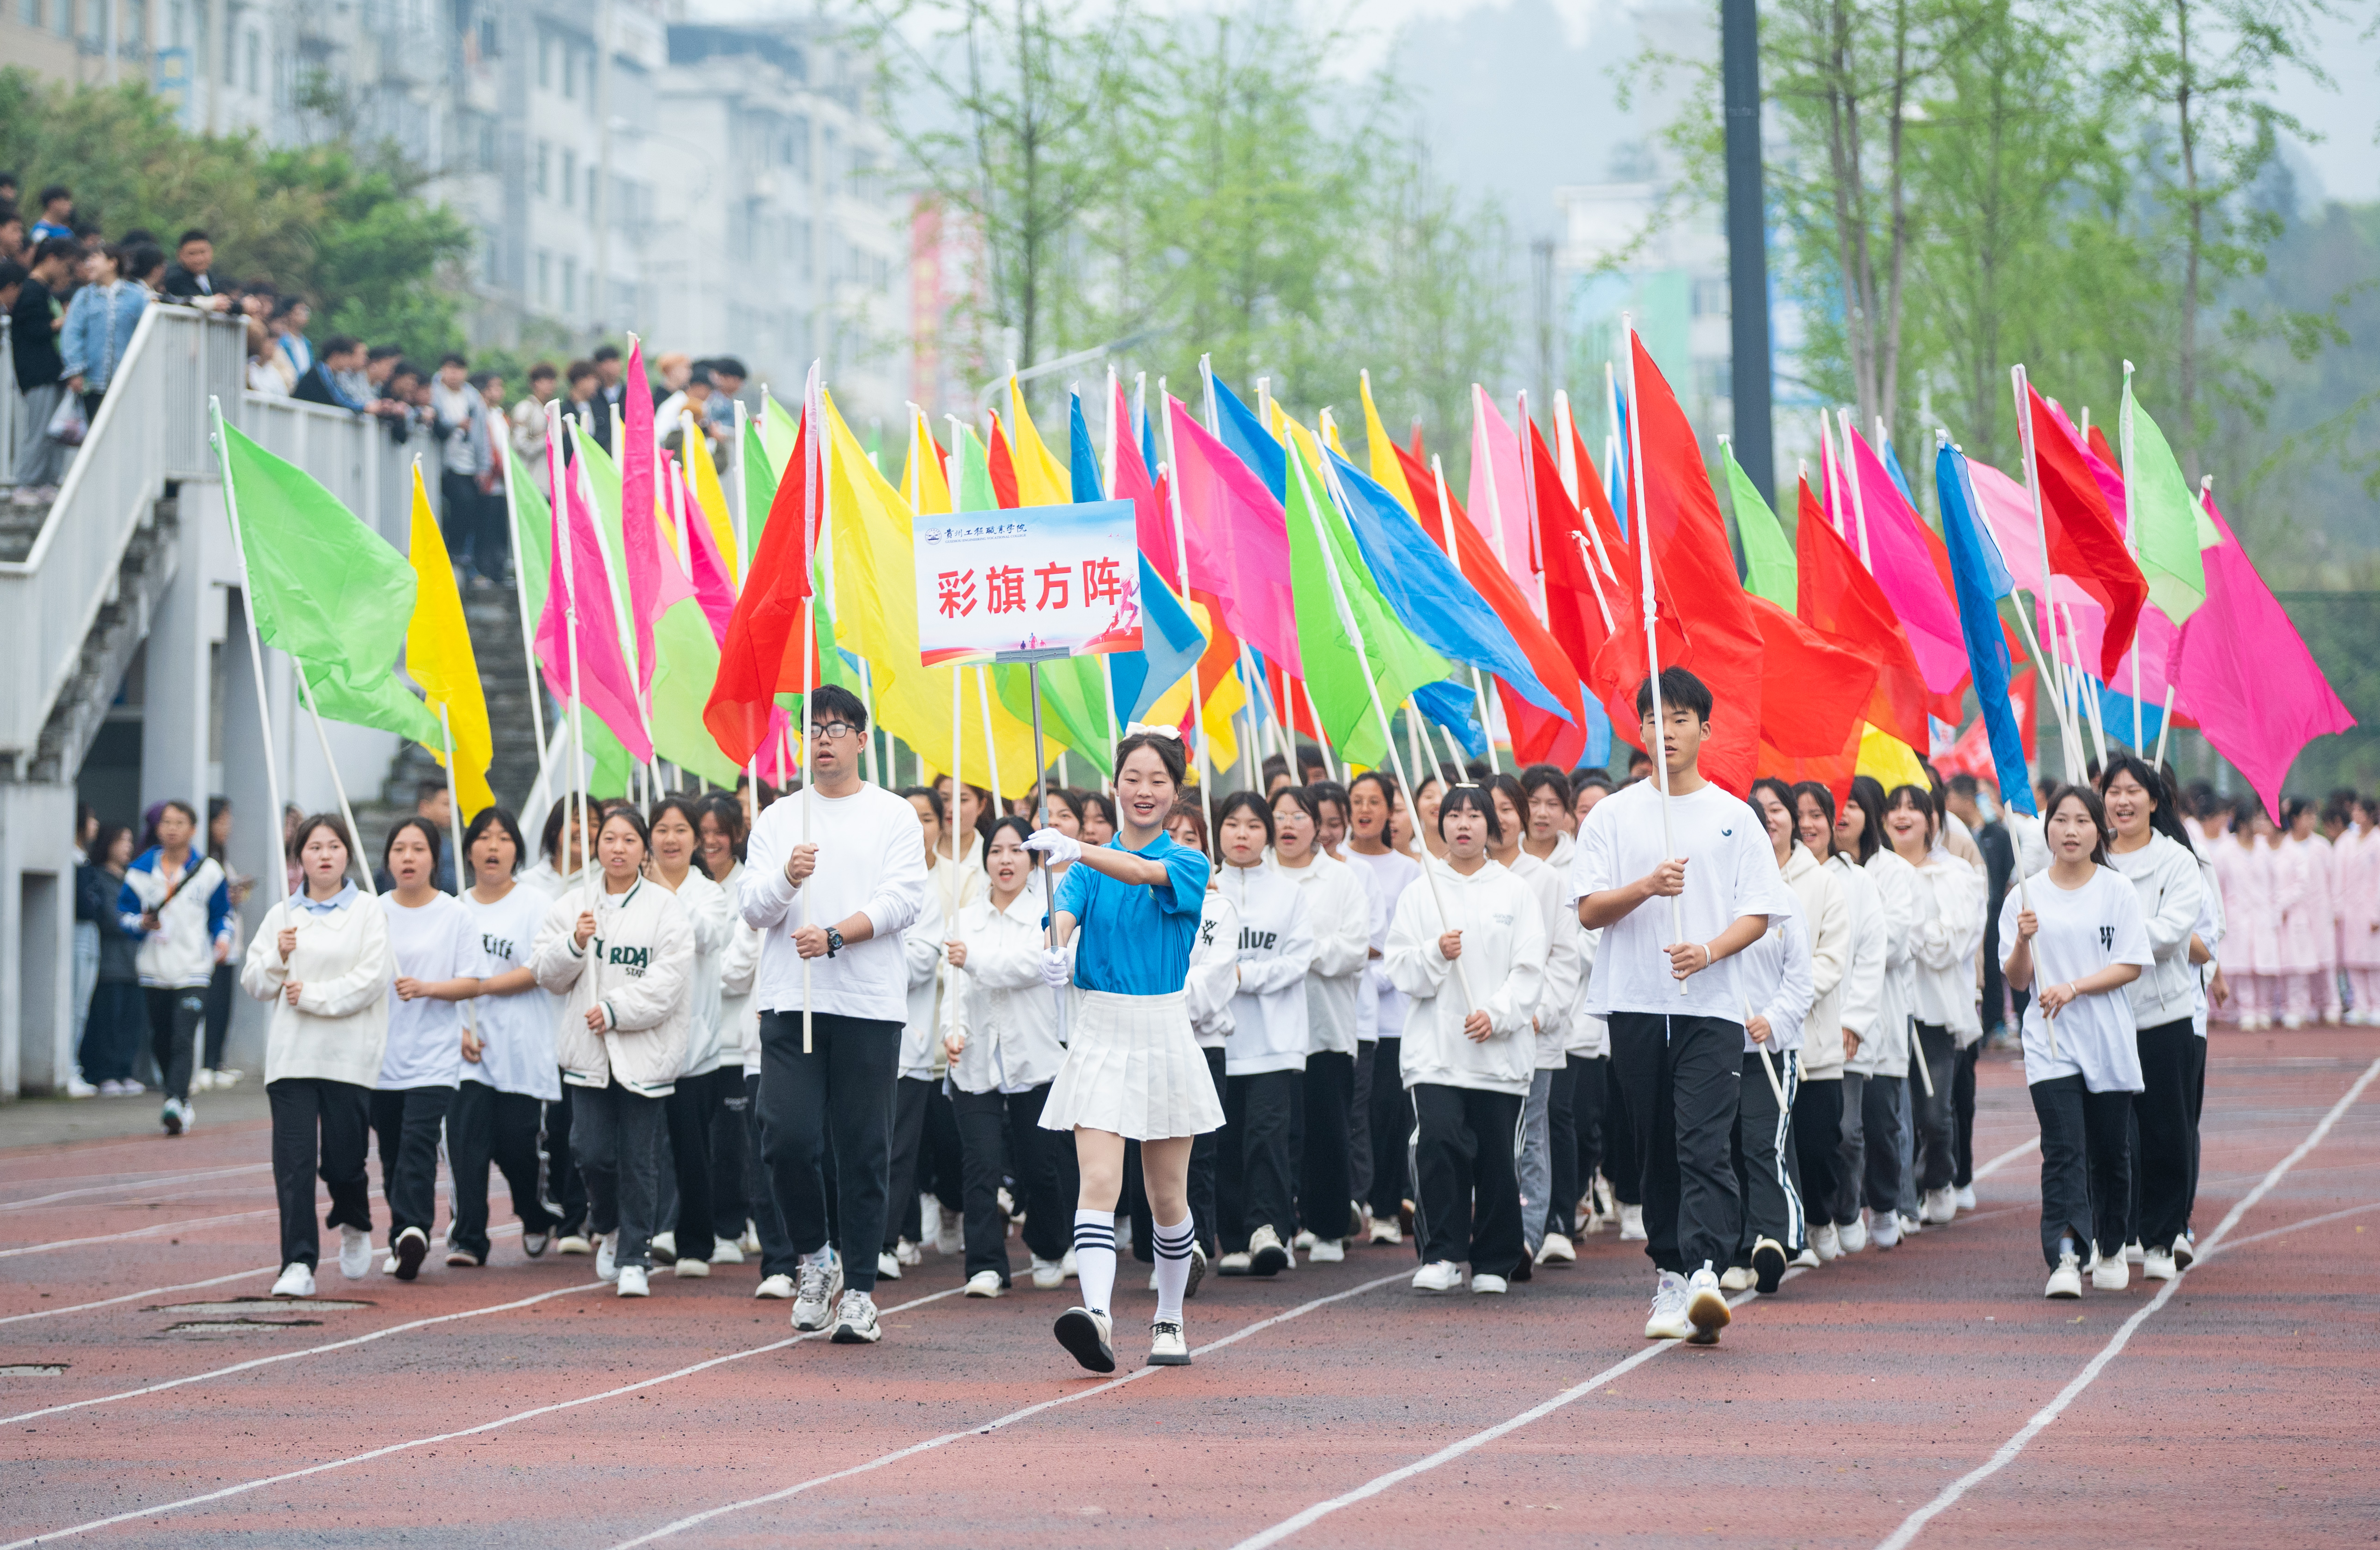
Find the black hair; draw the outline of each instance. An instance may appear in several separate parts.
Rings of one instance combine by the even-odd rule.
[[[946,828],[948,823],[946,805],[938,790],[934,786],[914,785],[901,789],[898,794],[905,798],[913,800],[922,798],[927,801],[937,823]]]
[[[841,720],[861,733],[866,733],[868,727],[868,712],[859,696],[849,689],[835,684],[820,684],[813,686],[810,703],[805,708],[807,721],[815,723],[831,718]]]
[[[596,829],[597,837],[615,819],[627,821],[638,838],[647,854],[650,854],[650,826],[645,816],[632,804],[622,801],[608,804],[602,808]]]
[[[1631,747],[1628,758],[1629,780],[1638,779],[1634,772],[1640,764],[1649,769],[1653,762],[1652,754],[1640,747]]]
[[[1525,835],[1528,804],[1528,792],[1517,777],[1510,773],[1497,772],[1477,782],[1486,792],[1492,793],[1500,792],[1512,805],[1516,818]]]
[[[156,272],[166,261],[164,253],[153,242],[126,243],[119,252],[119,276],[143,282]]]
[[[552,380],[559,378],[559,370],[551,361],[539,361],[530,366],[526,374],[527,380],[533,381],[540,379]]]
[[[1296,748],[1297,763],[1301,773],[1310,768],[1321,769],[1327,772],[1330,767],[1329,762],[1318,745],[1309,743],[1299,743]]]
[[[437,797],[447,793],[448,787],[444,779],[423,780],[417,783],[416,795],[417,804],[434,801]]]
[[[1338,781],[1327,779],[1310,783],[1305,789],[1313,797],[1318,807],[1323,803],[1336,804],[1343,822],[1349,815],[1349,794],[1346,787]]]
[[[2109,784],[2119,775],[2130,775],[2147,793],[2153,805],[2150,819],[2152,829],[2180,845],[2185,852],[2195,857],[2196,851],[2178,813],[2166,780],[2143,758],[2130,752],[2115,752],[2095,784],[2103,801]]]
[[[1795,831],[1794,838],[1798,839],[1798,807],[1795,800],[1793,785],[1781,779],[1774,776],[1765,776],[1755,780],[1748,790],[1747,797],[1755,813],[1759,814],[1756,793],[1764,789],[1772,790],[1789,817],[1789,828]],[[1765,828],[1765,814],[1760,814],[1763,818]]]
[[[1608,771],[1599,769],[1583,768],[1572,771],[1569,779],[1572,803],[1574,806],[1576,796],[1589,788],[1598,788],[1609,793],[1613,788],[1613,782]]]
[[[1236,813],[1245,811],[1254,813],[1261,822],[1265,834],[1266,844],[1269,846],[1274,842],[1276,836],[1270,804],[1260,793],[1243,789],[1229,793],[1222,798],[1217,808],[1214,820],[1218,836],[1221,823]]]
[[[133,836],[132,827],[117,822],[103,822],[96,831],[88,854],[91,863],[104,869],[109,855],[118,836]]]
[[[1347,784],[1346,790],[1351,800],[1353,791],[1355,787],[1367,782],[1376,784],[1379,789],[1383,799],[1393,812],[1400,794],[1400,787],[1394,775],[1386,769],[1376,769],[1366,770],[1354,776]]]
[[[2095,840],[2089,857],[2094,864],[2103,866],[2109,866],[2106,846],[2108,827],[2103,805],[2097,793],[2087,785],[2066,783],[2055,787],[2043,809],[2043,818],[2045,825],[2068,797],[2074,797],[2082,803],[2094,827]]]
[[[292,313],[299,307],[308,305],[302,296],[293,294],[278,297],[270,311],[270,318],[276,321]]]
[[[591,362],[597,364],[619,360],[622,355],[621,351],[615,345],[604,344],[597,347],[590,357]]]
[[[1793,785],[1791,789],[1792,801],[1789,805],[1795,816],[1797,832],[1800,819],[1799,800],[1806,795],[1815,800],[1826,817],[1828,835],[1825,855],[1832,855],[1837,848],[1834,834],[1834,827],[1837,816],[1837,805],[1831,790],[1823,781],[1804,781]]]
[[[749,373],[742,358],[731,356],[711,357],[709,363],[710,369],[714,376],[722,374],[732,375],[741,379],[748,378]]]
[[[200,837],[203,829],[197,811],[189,803],[177,798],[169,798],[155,804],[147,823],[147,829],[144,839],[148,847],[159,844],[156,835],[156,823],[165,811],[171,810],[182,813],[192,826],[194,841]]]
[[[391,344],[382,344],[370,347],[367,354],[368,362],[375,362],[394,357],[401,358],[405,352],[401,345]]]
[[[327,829],[340,843],[346,854],[348,866],[353,864],[357,850],[343,815],[324,810],[301,818],[293,835],[289,853],[293,857],[301,854],[309,837],[317,829]],[[99,854],[103,857],[108,836],[106,829],[103,829],[98,848]]]
[[[82,252],[81,245],[71,236],[54,236],[44,239],[32,249],[31,261],[36,265],[53,258],[64,258],[71,261],[80,257]]]
[[[672,794],[663,796],[653,803],[647,816],[648,827],[657,825],[663,813],[675,812],[683,818],[695,835],[696,848],[696,866],[698,862],[700,832],[700,805],[698,798],[682,794]]]
[[[0,289],[19,285],[30,277],[30,272],[21,264],[13,260],[0,260]]]
[[[361,346],[362,341],[350,334],[334,334],[325,341],[319,351],[320,356],[326,359],[330,357],[344,354]]]
[[[2245,833],[2257,817],[2263,816],[2264,809],[2260,800],[2252,794],[2243,794],[2229,805],[2234,832]]]
[[[1104,793],[1094,792],[1086,792],[1082,793],[1083,805],[1087,812],[1096,809],[1101,819],[1111,831],[1120,828],[1114,805]]]
[[[204,241],[212,244],[212,239],[208,232],[200,228],[192,227],[183,231],[176,239],[176,246],[177,249],[194,241]]]
[[[220,794],[209,796],[207,805],[204,841],[206,854],[221,863],[225,859],[223,853],[217,848],[213,835],[214,820],[230,813],[233,806],[228,797]]]
[[[1471,785],[1458,785],[1451,788],[1441,802],[1437,819],[1437,827],[1440,840],[1445,840],[1445,826],[1449,814],[1466,809],[1483,814],[1490,843],[1500,843],[1503,837],[1501,823],[1487,788]]]
[[[463,838],[463,855],[467,864],[478,841],[492,829],[501,831],[515,848],[512,869],[516,874],[527,854],[527,845],[515,815],[504,806],[492,805],[481,809],[469,822]],[[472,877],[466,882],[458,877],[458,885],[467,886],[477,883],[475,864]]]
[[[1980,795],[1980,782],[1976,777],[1970,773],[1961,772],[1951,776],[1948,782],[1948,790],[1951,793],[1973,800]]]
[[[1711,715],[1714,702],[1710,690],[1695,674],[1682,667],[1671,666],[1663,669],[1658,675],[1658,688],[1665,714],[1671,708],[1684,708],[1694,712],[1698,720],[1706,722]],[[1640,723],[1652,710],[1653,680],[1649,677],[1638,688],[1634,702],[1637,718]]]
[[[1528,766],[1521,771],[1518,780],[1524,793],[1532,797],[1540,789],[1551,788],[1559,797],[1565,811],[1571,806],[1573,793],[1571,779],[1556,766],[1542,763]]]
[[[1193,824],[1197,842],[1196,848],[1203,853],[1209,849],[1209,837],[1207,817],[1200,803],[1194,798],[1177,799],[1166,814],[1162,827],[1169,829],[1176,819],[1187,819]]]
[[[62,199],[70,200],[73,197],[70,188],[64,185],[55,184],[42,188],[35,202],[45,211],[48,205]]]
[[[1013,816],[997,818],[990,824],[985,833],[986,855],[988,859],[992,838],[1004,829],[1016,833],[1020,843],[1031,838],[1034,829],[1029,820]],[[1038,854],[1028,852],[1028,866],[1038,865],[1041,860]]]
[[[540,854],[558,869],[565,859],[562,850],[566,815],[573,805],[565,798],[550,805],[542,829]],[[584,837],[587,850],[591,852],[591,833]]]
[[[1118,742],[1115,748],[1114,767],[1119,774],[1131,754],[1146,749],[1157,755],[1177,791],[1183,786],[1186,760],[1180,737],[1147,732],[1130,733]]]
[[[1075,819],[1079,829],[1083,815],[1080,794],[1071,789],[1050,786],[1044,789],[1042,795],[1045,803],[1063,806]]]
[[[1884,805],[1884,792],[1880,782],[1869,776],[1855,776],[1848,793],[1849,804],[1862,810],[1864,819],[1861,834],[1853,853],[1854,860],[1863,866],[1871,860],[1883,846],[1882,818]]]
[[[408,829],[417,830],[424,836],[431,851],[431,869],[434,876],[443,850],[442,836],[438,826],[426,817],[417,815],[405,817],[392,827],[383,843],[382,867],[387,868],[395,840]]]
[[[464,367],[468,369],[468,364],[467,357],[460,353],[451,351],[442,354],[438,363],[441,369],[449,365]]]
[[[1935,806],[1933,793],[1929,788],[1912,783],[1901,783],[1892,788],[1886,797],[1883,809],[1887,814],[1902,805],[1905,799],[1925,817],[1927,825],[1926,839],[1930,846],[1939,830],[1940,821]]]
[[[747,836],[741,802],[731,794],[713,791],[700,798],[697,803],[698,814],[716,819],[728,840],[732,857],[739,864],[746,859]],[[699,836],[700,824],[698,820],[697,829]]]
[[[1267,803],[1269,812],[1275,809],[1280,802],[1286,800],[1293,802],[1319,829],[1321,823],[1319,791],[1316,787],[1293,785],[1271,793]]]
[[[1291,777],[1291,771],[1287,758],[1281,754],[1275,752],[1265,757],[1260,766],[1260,781],[1268,785],[1275,776]]]
[[[2301,796],[2290,795],[2283,798],[2279,825],[2285,830],[2294,826],[2298,817],[2313,809],[2313,805],[2311,800]]]

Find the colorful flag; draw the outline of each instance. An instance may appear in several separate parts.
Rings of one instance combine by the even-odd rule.
[[[1273,434],[1219,376],[1209,376],[1218,411],[1217,433],[1225,445],[1257,474],[1276,500],[1286,505],[1288,498],[1288,475],[1285,451]]]
[[[495,802],[486,776],[492,757],[492,739],[482,687],[454,572],[417,463],[413,468],[413,493],[408,556],[417,582],[415,608],[406,634],[406,672],[422,690],[433,718],[443,708],[455,752],[453,781],[457,807],[465,822]],[[446,762],[444,735],[426,745],[443,767]]]
[[[772,505],[721,647],[719,665],[702,719],[721,749],[737,764],[749,764],[768,737],[778,693],[798,692],[802,680],[801,648],[812,584],[808,505],[816,479],[808,453],[807,413],[782,478],[774,489]]]
[[[1066,473],[1041,439],[1031,418],[1014,373],[1009,378],[1010,424],[1016,480],[1016,498],[1011,504],[1021,506],[1066,504],[1069,480]]]
[[[1831,636],[1857,644],[1879,671],[1864,719],[1908,742],[1927,736],[1928,688],[1901,623],[1886,597],[1846,540],[1828,524],[1805,479],[1798,485],[1797,555],[1797,615]]]
[[[1858,507],[1839,512],[1846,523],[1844,533],[1861,552],[1884,596],[1890,600],[1932,696],[1954,695],[1968,673],[1964,638],[1957,608],[1951,600],[1947,555],[1937,556],[1935,539],[1866,441],[1855,430],[1849,431],[1849,477],[1856,480]]]
[[[1413,492],[1405,480],[1396,444],[1389,438],[1372,396],[1367,369],[1359,374],[1359,388],[1364,413],[1370,478],[1413,518],[1419,515]],[[1418,437],[1412,453],[1416,462],[1422,457]]]
[[[1470,520],[1488,541],[1488,546],[1522,595],[1535,596],[1534,538],[1527,520],[1527,503],[1521,442],[1492,399],[1477,382],[1471,385],[1473,424],[1467,503]]]
[[[649,696],[656,669],[653,643],[654,625],[674,598],[664,600],[662,590],[665,580],[657,528],[658,463],[653,427],[653,405],[648,391],[640,342],[632,335],[623,400],[620,503],[623,562],[629,599],[638,693]]]
[[[624,655],[606,556],[586,496],[590,443],[574,429],[570,431],[577,457],[555,509],[554,563],[536,637],[536,652],[552,691],[562,700],[578,699],[640,763],[654,757],[640,708],[635,676]],[[577,680],[573,679],[570,638],[576,625]]]
[[[2119,432],[2125,446],[2124,466],[2132,545],[2138,556],[2151,601],[2176,625],[2183,624],[2204,600],[2207,586],[2202,551],[2217,540],[2213,527],[2194,499],[2167,441],[2153,418],[2137,404],[2128,372],[2119,414]],[[2117,683],[2129,682],[2120,672]]]
[[[1224,628],[1292,672],[1302,674],[1284,512],[1259,478],[1199,424],[1179,399],[1168,394],[1164,406],[1175,466],[1172,471],[1190,564],[1192,592],[1210,592],[1220,600]]]
[[[2099,676],[2112,679],[2124,648],[2131,642],[2140,611],[2147,599],[2147,585],[2116,527],[2096,479],[2086,465],[2083,447],[2063,420],[2029,384],[2027,388],[2041,516],[2052,572],[2074,579],[2107,613],[2107,626],[2103,643]]]
[[[1997,784],[2010,805],[2028,814],[2035,811],[2020,728],[2009,698],[2013,670],[1997,603],[2010,588],[2010,580],[1987,536],[1969,485],[1963,454],[1946,442],[1937,453],[1937,490],[1975,694],[1991,746]]]
[[[1779,521],[1740,465],[1730,444],[1722,440],[1721,448],[1737,530],[1742,543],[1747,572],[1744,585],[1747,590],[1788,611],[1795,608],[1799,592],[1794,549],[1784,535]]]
[[[696,434],[684,439],[685,472],[695,510],[688,513],[709,527],[713,554],[724,558],[731,593],[741,575],[742,558],[736,551],[733,517],[708,440],[698,426]]]

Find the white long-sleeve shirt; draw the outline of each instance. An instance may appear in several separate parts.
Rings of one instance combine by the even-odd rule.
[[[946,945],[954,934],[953,923],[943,913],[943,892],[929,886],[920,914],[903,935],[906,986],[906,1018],[901,1047],[899,1076],[930,1081],[944,1062],[941,1037],[951,1018],[946,1002],[955,987],[944,983]]]
[[[1530,1018],[1542,992],[1548,951],[1540,905],[1527,885],[1490,859],[1467,878],[1435,861],[1436,890],[1424,878],[1402,894],[1392,920],[1385,961],[1387,974],[1412,999],[1401,1046],[1401,1073],[1407,1088],[1425,1084],[1525,1095],[1533,1080],[1536,1050]],[[1465,1000],[1464,985],[1491,1024],[1488,1038],[1475,1043],[1463,1034],[1463,1023],[1474,1006]],[[1439,938],[1449,927],[1463,931],[1462,957],[1451,963],[1440,955]],[[1451,922],[1442,922],[1433,894],[1443,893]]]
[[[1839,1064],[1841,1058],[1840,1006],[1851,957],[1852,906],[1839,876],[1821,865],[1806,847],[1796,842],[1780,873],[1801,905],[1811,957],[1812,999],[1803,1021],[1800,1045],[1806,1066],[1815,1047],[1831,1042],[1833,1061]]]
[[[923,841],[916,812],[907,801],[870,783],[845,797],[825,799],[810,789],[780,800],[762,813],[747,845],[747,867],[737,900],[741,918],[764,934],[753,994],[754,1003],[763,1011],[799,1011],[803,1008],[804,965],[792,938],[802,920],[824,927],[863,912],[871,922],[871,938],[808,962],[809,1007],[815,1011],[903,1024],[907,1021],[907,970],[902,936],[922,909],[926,878]],[[808,831],[818,851],[816,868],[801,890],[787,881],[783,868],[793,849],[803,842],[805,805],[814,803]]]
[[[1558,868],[1522,851],[1509,869],[1532,890],[1539,904],[1548,942],[1545,980],[1531,1015],[1535,1029],[1535,1067],[1539,1070],[1560,1070],[1567,1063],[1568,1047],[1574,1029],[1572,1012],[1582,988],[1584,974],[1575,909],[1565,901],[1563,877]]]
[[[725,955],[734,939],[735,915],[725,890],[697,869],[691,869],[674,892],[685,912],[693,938],[696,957],[690,968],[687,1046],[680,1075],[691,1077],[709,1073],[732,1057],[740,1060],[740,1039],[731,1039],[722,1022],[723,998],[722,973]]]
[[[1276,866],[1280,876],[1296,887],[1305,897],[1314,938],[1314,954],[1305,981],[1308,1012],[1309,1053],[1354,1054],[1357,1048],[1359,1004],[1366,988],[1366,970],[1369,961],[1372,897],[1365,879],[1346,864],[1318,854],[1304,868]]]
[[[1743,951],[1743,981],[1748,1012],[1767,1017],[1772,1033],[1767,1047],[1773,1054],[1802,1048],[1805,1021],[1813,1000],[1813,957],[1807,920],[1797,894],[1770,914],[1770,928]],[[1746,1031],[1742,1052],[1750,1054],[1758,1047]]]
[[[2163,834],[2153,832],[2149,844],[2132,852],[2109,854],[2109,866],[2133,884],[2140,900],[2154,962],[2126,987],[2138,1029],[2150,1029],[2192,1015],[2199,976],[2189,962],[2189,941],[2200,926],[2204,902],[2204,887],[2196,856]]]
[[[1233,1025],[1232,1003],[1238,981],[1238,946],[1239,920],[1236,909],[1220,891],[1210,890],[1204,896],[1199,922],[1195,935],[1184,986],[1185,1004],[1197,1045],[1203,1049],[1224,1049]]]
[[[1837,1027],[1830,1042],[1823,1032],[1810,1035],[1804,1044],[1803,1080],[1839,1079],[1847,1068],[1866,1072],[1866,1064],[1851,1065],[1842,1035],[1846,1031],[1859,1038],[1864,1053],[1880,1016],[1889,933],[1883,916],[1882,897],[1872,874],[1856,864],[1850,855],[1837,852],[1822,868],[1838,882],[1849,907],[1848,956],[1836,1012]]]
[[[1918,913],[1911,928],[1912,1014],[1918,1021],[1948,1029],[1961,1047],[1981,1036],[1973,956],[1983,934],[1985,880],[1970,864],[1946,850],[1936,849],[1915,871]]]
[[[1922,909],[1914,867],[1888,848],[1880,848],[1865,866],[1881,899],[1886,942],[1883,980],[1877,1019],[1856,1057],[1847,1063],[1850,1070],[1898,1078],[1906,1076],[1915,998],[1913,939]]]
[[[1232,1004],[1233,1027],[1225,1044],[1227,1076],[1304,1069],[1310,1035],[1305,982],[1314,959],[1315,937],[1304,890],[1267,863],[1252,867],[1222,866],[1218,890],[1232,905],[1240,920],[1237,940],[1238,984]]]
[[[949,1070],[953,1084],[965,1093],[1024,1093],[1053,1079],[1065,1054],[1059,1036],[1058,996],[1039,977],[1044,941],[1043,908],[1034,890],[1027,888],[1002,910],[988,896],[962,909],[953,937],[965,944],[965,963],[953,974],[953,1024],[966,1039],[963,1053]]]

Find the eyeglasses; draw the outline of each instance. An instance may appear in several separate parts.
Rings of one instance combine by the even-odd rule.
[[[819,741],[832,743],[840,741],[847,736],[860,735],[859,730],[843,721],[813,725],[810,729],[810,735]]]

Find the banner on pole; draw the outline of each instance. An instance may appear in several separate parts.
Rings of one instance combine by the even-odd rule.
[[[1134,503],[1119,500],[920,516],[915,527],[915,577],[921,662],[927,666],[1141,650],[1142,640],[1140,581]]]

